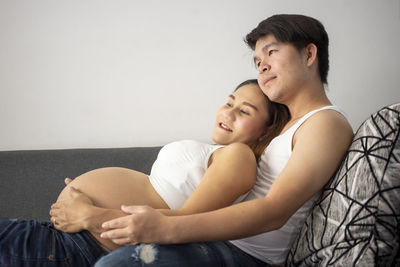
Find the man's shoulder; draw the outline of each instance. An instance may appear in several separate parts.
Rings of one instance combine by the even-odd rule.
[[[311,140],[326,139],[327,138],[332,139],[336,139],[351,140],[353,136],[353,130],[350,124],[347,119],[342,113],[332,109],[327,109],[318,112],[306,120],[303,124],[298,130],[296,134],[296,140],[304,139],[309,141]]]
[[[330,128],[335,130],[339,130],[347,132],[353,132],[349,122],[343,113],[337,110],[333,109],[326,109],[318,112],[314,114],[304,122],[304,126],[307,128],[316,130],[322,128]]]

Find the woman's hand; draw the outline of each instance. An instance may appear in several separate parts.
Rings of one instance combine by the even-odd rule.
[[[168,231],[165,231],[166,221],[168,217],[163,215],[153,208],[146,206],[122,206],[121,210],[129,215],[108,221],[102,224],[103,229],[107,230],[101,234],[101,237],[111,239],[115,244],[122,245],[145,243],[172,243],[168,239]]]
[[[64,181],[64,182],[66,186],[71,182],[74,180],[70,179],[72,178],[66,177]]]
[[[71,233],[86,230],[85,220],[89,213],[88,211],[93,204],[89,197],[84,194],[72,186],[68,185],[70,181],[66,179],[66,189],[68,192],[62,200],[58,200],[56,203],[51,206],[50,215],[55,228],[62,231]]]

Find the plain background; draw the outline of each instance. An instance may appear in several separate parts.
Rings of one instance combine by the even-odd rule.
[[[47,0],[0,0],[0,150],[152,146],[163,145],[173,140],[190,139],[209,142],[216,111],[236,85],[243,80],[256,77],[256,71],[252,62],[252,53],[243,42],[243,37],[262,20],[276,13],[299,13],[315,17],[323,23],[330,37],[330,70],[328,78],[328,94],[332,101],[346,112],[354,130],[372,113],[384,106],[400,101],[400,52],[400,0],[346,0],[328,1],[314,0],[292,1],[247,0],[243,1],[221,0],[186,1],[182,0],[78,0],[67,1]]]

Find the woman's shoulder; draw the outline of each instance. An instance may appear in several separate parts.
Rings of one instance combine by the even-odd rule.
[[[199,146],[199,142],[198,142],[194,140],[178,140],[180,141],[175,141],[167,144],[163,146],[163,150],[177,149],[181,149],[189,147],[198,146]]]
[[[224,160],[238,160],[251,161],[255,160],[255,157],[253,152],[249,146],[243,143],[233,143],[225,146],[219,149],[214,152],[216,158]]]
[[[162,157],[181,157],[184,159],[192,159],[205,157],[221,146],[219,146],[193,140],[186,139],[188,140],[181,140],[169,143],[162,148],[159,154],[159,158]]]

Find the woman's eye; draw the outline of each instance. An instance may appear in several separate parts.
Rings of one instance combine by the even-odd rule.
[[[230,103],[226,103],[226,106],[230,107],[234,106]]]
[[[250,115],[250,113],[244,110],[240,110],[241,113],[246,115]]]

